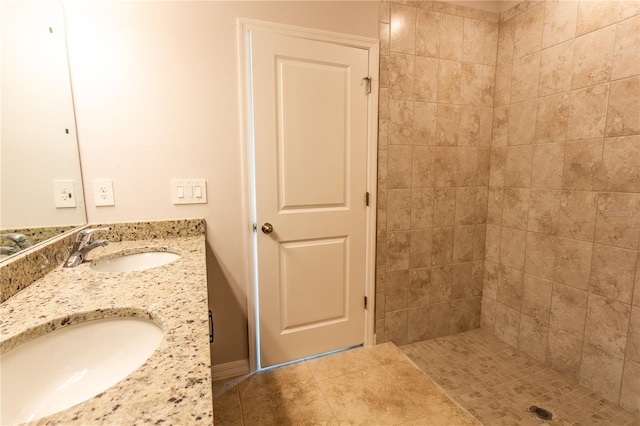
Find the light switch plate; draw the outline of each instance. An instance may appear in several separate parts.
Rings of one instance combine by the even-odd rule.
[[[72,208],[76,207],[74,184],[73,180],[67,179],[62,180],[54,180],[53,183],[54,203],[56,208]]]
[[[111,179],[93,179],[94,199],[96,206],[111,206],[115,205],[113,186],[113,183]]]
[[[203,204],[207,203],[206,179],[173,179],[170,181],[172,201],[174,205],[187,204]]]

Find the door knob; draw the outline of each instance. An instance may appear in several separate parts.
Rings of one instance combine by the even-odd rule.
[[[269,234],[273,232],[273,226],[269,223],[264,223],[261,228],[262,232],[266,234]]]

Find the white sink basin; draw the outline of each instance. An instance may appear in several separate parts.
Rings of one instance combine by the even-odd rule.
[[[102,272],[125,272],[140,271],[157,267],[170,263],[182,257],[178,254],[167,252],[147,252],[125,255],[111,259],[97,262],[89,267],[95,271]]]
[[[0,425],[28,422],[64,410],[93,397],[119,382],[143,364],[157,348],[162,340],[163,332],[156,324],[150,321],[131,317],[112,318],[88,321],[58,329],[19,346],[1,356],[0,361],[1,402]]]

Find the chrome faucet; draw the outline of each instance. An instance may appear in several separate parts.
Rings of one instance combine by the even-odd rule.
[[[93,241],[93,234],[98,231],[106,231],[112,229],[109,227],[105,227],[103,228],[92,228],[79,231],[76,237],[76,240],[69,256],[63,265],[65,268],[74,267],[83,263],[88,252],[98,247],[105,246],[109,243],[105,239]]]

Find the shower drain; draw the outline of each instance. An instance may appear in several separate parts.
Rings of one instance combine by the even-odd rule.
[[[551,412],[543,408],[538,407],[534,405],[529,408],[529,411],[535,413],[540,419],[547,420],[551,420],[553,416]]]

